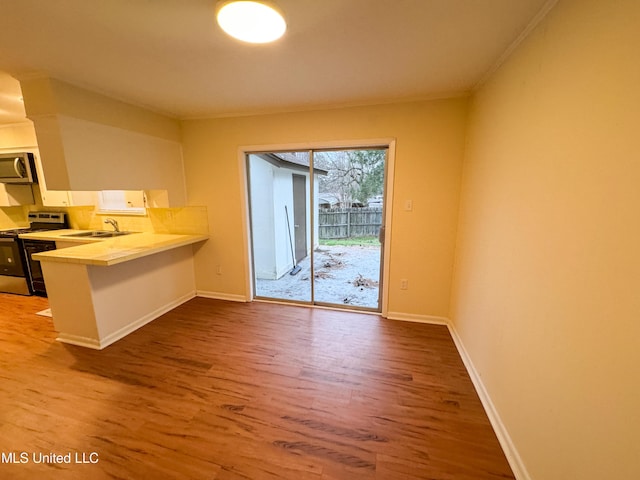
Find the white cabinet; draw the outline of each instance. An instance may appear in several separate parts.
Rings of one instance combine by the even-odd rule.
[[[72,206],[76,206],[97,205],[97,192],[89,191],[70,191],[66,193],[68,193],[70,205]]]
[[[0,206],[10,206],[31,205],[35,204],[33,192],[31,185],[0,184]]]
[[[40,188],[43,206],[58,206],[62,207],[94,205],[97,203],[97,199],[96,192],[57,191],[51,190],[46,190],[46,186],[41,183]]]
[[[140,190],[136,190],[134,191],[125,191],[125,199],[126,205],[130,208],[142,208],[146,207],[145,191]]]
[[[98,204],[98,211],[102,213],[125,214],[142,215],[146,213],[146,207],[147,203],[144,191],[107,190],[97,192]]]
[[[43,206],[68,206],[68,192],[64,191],[47,191],[42,177],[43,176],[39,177],[40,183],[40,190]]]
[[[32,150],[36,160],[36,167],[38,175],[38,185],[43,206],[60,207],[97,205],[97,196],[96,192],[84,191],[47,190],[46,179],[45,179],[41,162],[39,156],[38,150]]]

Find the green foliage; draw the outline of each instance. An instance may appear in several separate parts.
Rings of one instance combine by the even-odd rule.
[[[315,162],[317,167],[327,170],[328,174],[320,178],[320,192],[329,193],[345,206],[357,202],[366,205],[369,198],[382,194],[384,187],[384,179],[386,150],[348,150],[346,151],[338,151],[318,152],[315,157]]]
[[[380,243],[377,237],[350,237],[352,238],[332,239],[320,239],[320,245],[335,246],[380,246]]]
[[[348,157],[353,167],[360,172],[359,181],[352,191],[353,198],[366,205],[368,199],[375,196],[383,193],[384,179],[384,163],[386,151],[382,150],[356,150],[348,152]]]

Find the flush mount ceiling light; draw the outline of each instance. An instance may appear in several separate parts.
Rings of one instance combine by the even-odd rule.
[[[219,25],[226,33],[239,40],[251,43],[266,43],[274,41],[281,37],[286,29],[286,23],[282,14],[271,2],[263,1],[242,1],[235,0],[218,2],[216,18]]]

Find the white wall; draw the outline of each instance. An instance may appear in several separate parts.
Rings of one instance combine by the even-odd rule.
[[[304,176],[306,180],[306,191],[308,197],[311,186],[308,173],[274,166],[255,155],[250,154],[250,195],[252,222],[252,232],[255,276],[259,279],[277,279],[289,272],[294,266],[292,251],[292,243],[295,250],[295,228],[293,204],[293,174],[298,174]],[[311,224],[311,204],[307,202],[306,228],[307,232],[307,250],[309,254],[312,247]],[[316,212],[318,203],[318,182],[314,184],[315,194]],[[287,206],[291,233],[290,237],[285,212],[285,205]],[[318,227],[316,223],[315,228],[315,241],[318,237]]]
[[[294,240],[293,203],[293,183],[291,170],[283,168],[274,168],[274,195],[273,210],[275,242],[276,264],[277,278],[278,278],[290,271],[293,266],[291,247],[285,213],[285,205],[287,206],[291,230],[292,240]]]
[[[249,155],[250,199],[252,222],[252,238],[254,261],[254,275],[261,279],[276,279],[275,241],[274,234],[274,214],[273,167],[255,155]]]

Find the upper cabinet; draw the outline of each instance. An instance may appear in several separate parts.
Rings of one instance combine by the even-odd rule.
[[[78,206],[97,205],[97,197],[96,192],[86,191],[49,190],[47,185],[47,180],[43,172],[43,168],[38,149],[29,150],[34,154],[37,172],[39,181],[37,186],[33,187],[39,191],[43,206],[60,207]]]
[[[98,204],[98,211],[102,213],[135,214],[146,214],[147,201],[145,191],[105,190],[97,192]]]
[[[78,206],[84,206],[95,205],[97,202],[96,192],[84,191],[63,191],[41,190],[41,194],[43,206],[61,207]]]

